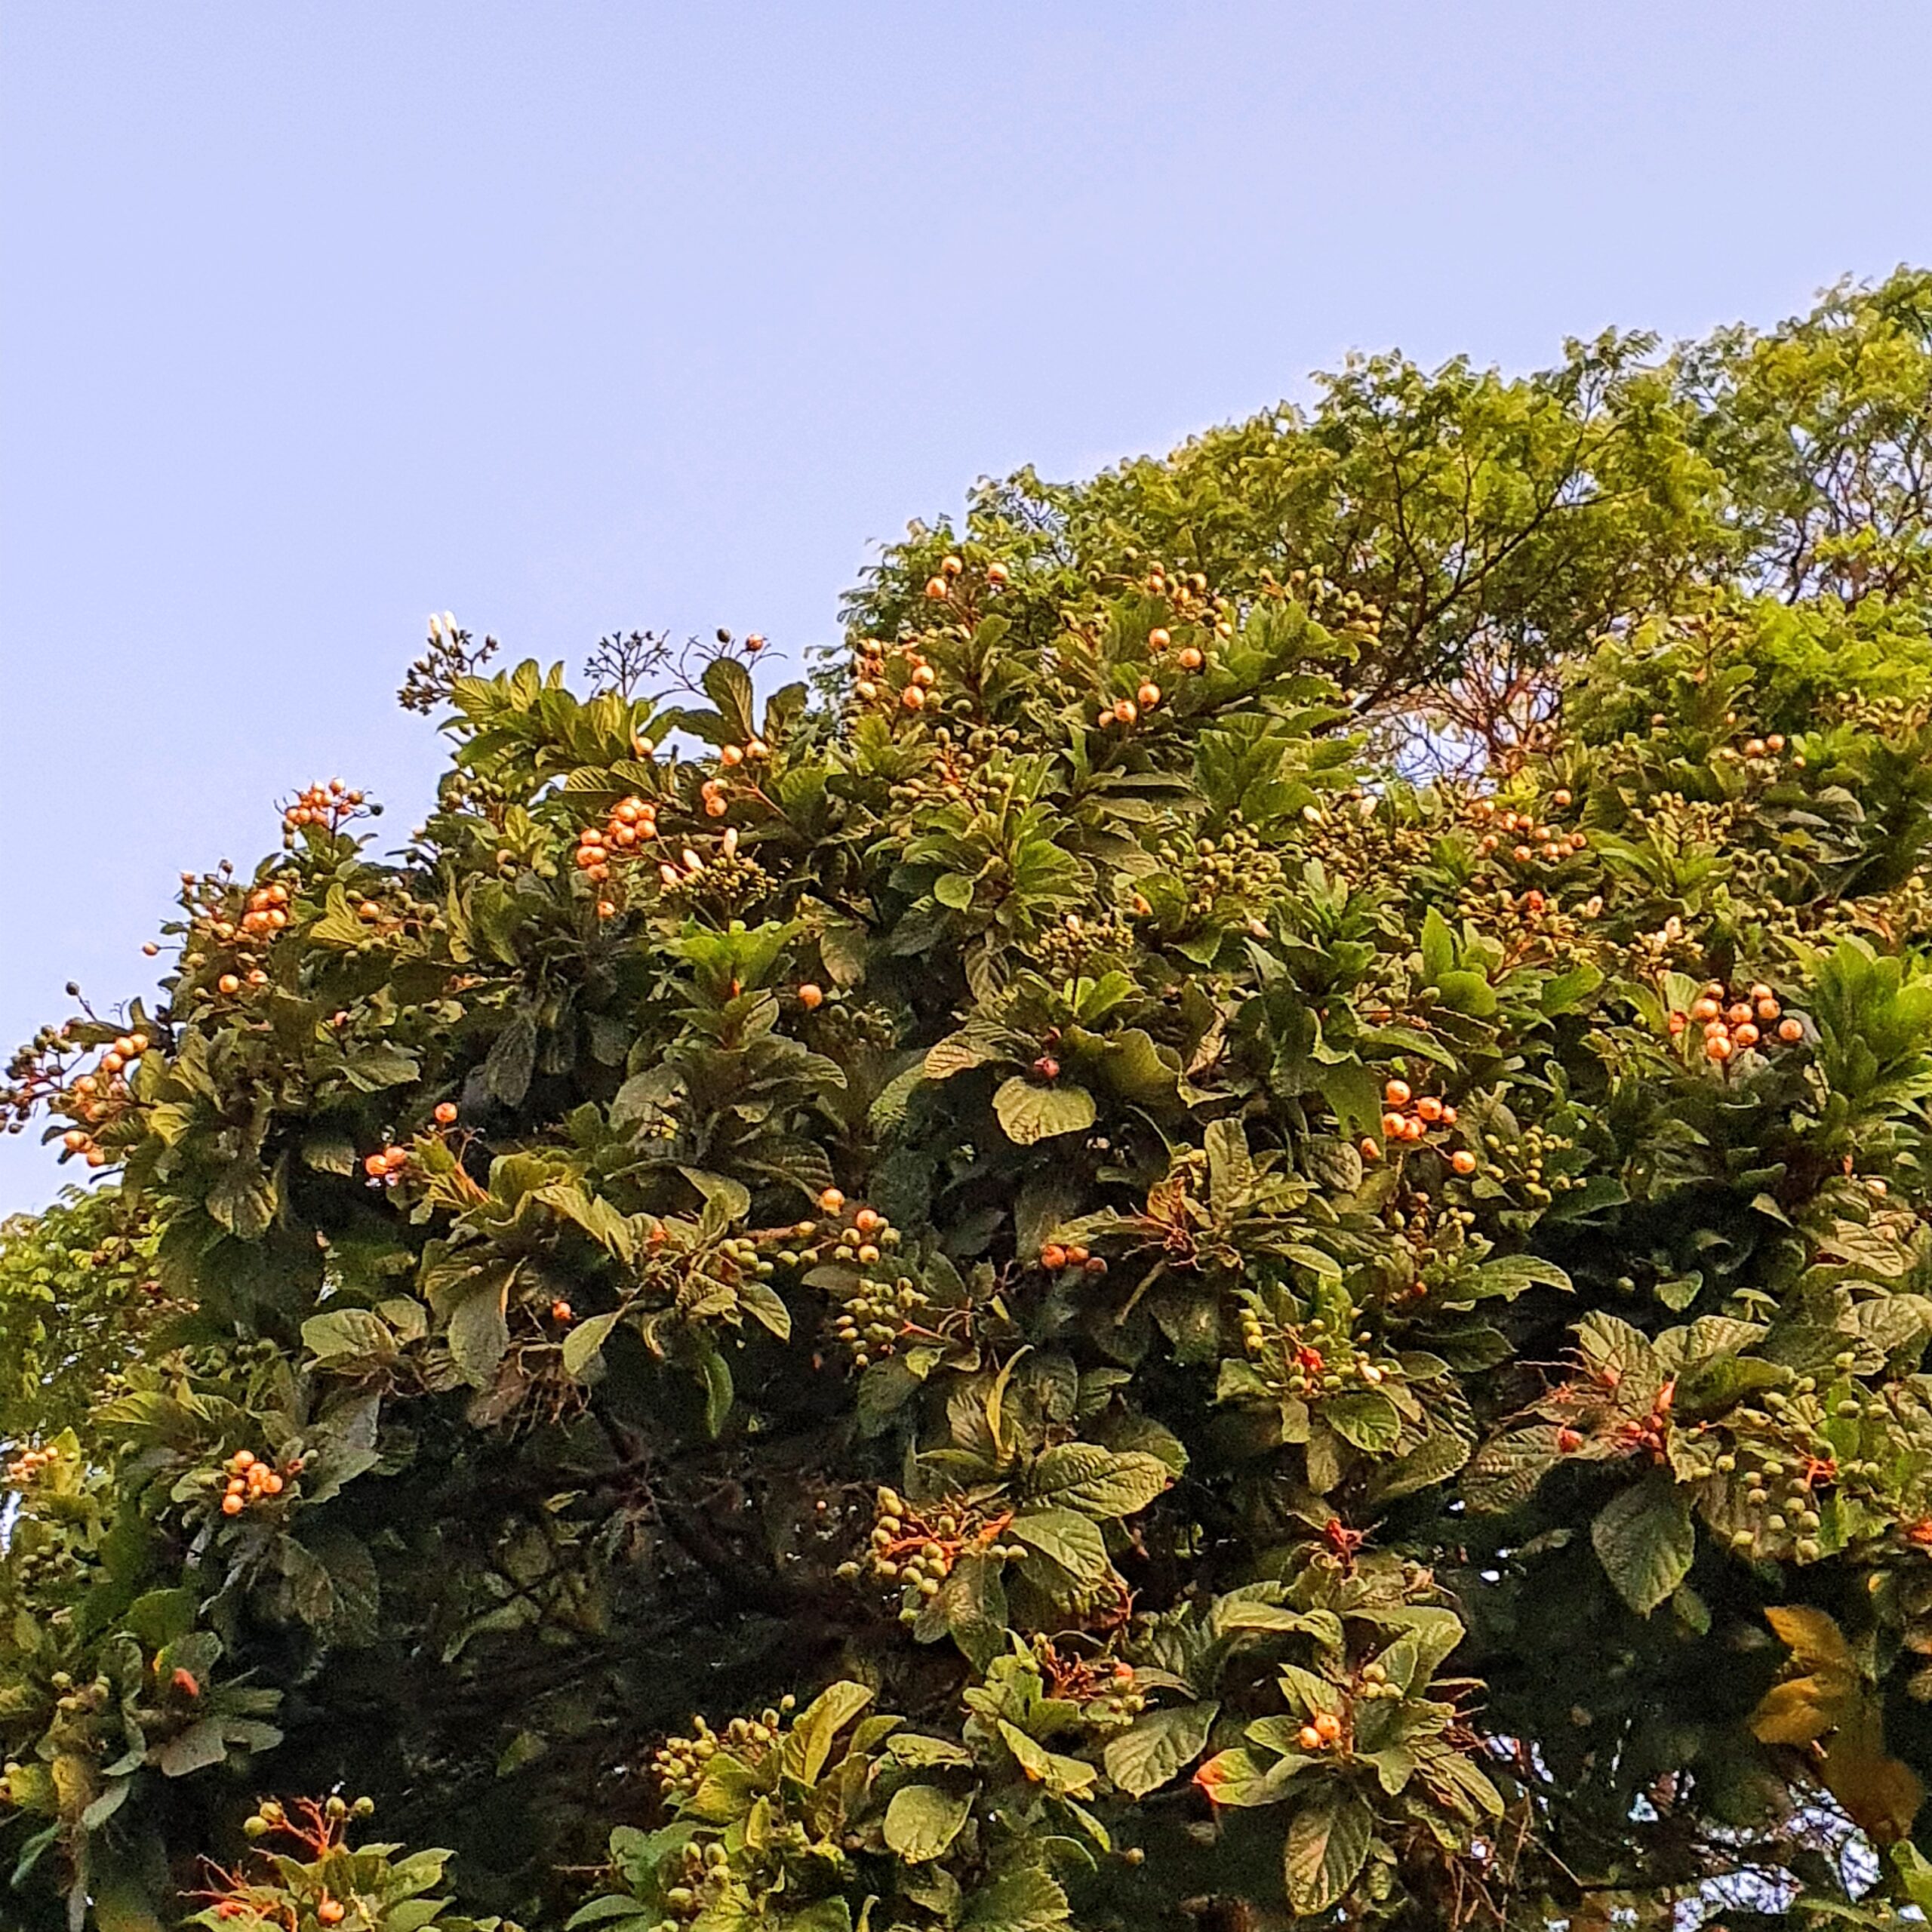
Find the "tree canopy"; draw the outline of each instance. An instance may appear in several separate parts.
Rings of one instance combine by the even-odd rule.
[[[434,811],[384,850],[372,801],[340,780],[292,794],[260,863],[184,873],[158,1000],[75,1011],[21,1049],[3,1103],[110,1186],[0,1229],[0,1433],[11,1446],[0,1576],[0,1923],[140,1932],[179,1923],[389,1932],[582,1926],[624,1932],[1040,1932],[1826,1918],[1889,1928],[1932,1906],[1921,1781],[1932,1765],[1932,277],[1903,273],[1764,335],[1734,331],[1677,350],[1608,337],[1531,379],[1367,361],[1286,409],[1075,486],[986,485],[958,526],[915,527],[851,597],[848,648],[807,683],[768,677],[761,640],[607,639],[580,685],[439,623],[402,692],[450,740]]]

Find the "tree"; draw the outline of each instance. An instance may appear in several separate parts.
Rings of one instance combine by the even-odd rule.
[[[23,1926],[496,1927],[928,1932],[1666,1918],[1689,1904],[1887,1925],[1932,1895],[1915,1842],[1932,1740],[1932,1265],[1926,1100],[1932,1095],[1932,663],[1920,589],[1765,581],[1689,378],[1616,347],[1597,435],[1699,480],[1674,537],[1641,492],[1524,523],[1534,578],[1503,555],[1425,624],[1419,555],[1361,540],[1361,581],[1263,549],[1281,472],[1229,466],[1219,549],[1170,546],[1153,466],[1136,475],[1116,561],[1012,518],[888,560],[842,665],[760,695],[757,639],[677,657],[641,634],[601,648],[588,691],[438,626],[405,700],[441,715],[454,749],[434,812],[386,854],[363,795],[333,780],[288,801],[278,852],[186,882],[160,1002],[48,1029],[16,1060],[7,1106],[116,1182],[0,1246],[17,1511],[0,1575],[0,1714],[13,1913]],[[1431,724],[1474,638],[1508,635],[1559,698],[1476,780],[1420,775],[1403,718]],[[1447,387],[1494,430],[1476,498],[1509,498],[1503,459],[1585,407],[1460,374]],[[22,1281],[123,1307],[96,1254],[111,1227],[132,1300],[81,1347],[16,1324]],[[1179,504],[1209,471],[1180,459],[1165,485]]]

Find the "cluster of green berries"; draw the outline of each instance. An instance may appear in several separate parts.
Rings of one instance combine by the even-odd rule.
[[[835,1187],[822,1190],[817,1204],[831,1225],[814,1220],[801,1220],[789,1230],[775,1259],[778,1266],[791,1269],[814,1264],[833,1264],[860,1271],[876,1269],[903,1244],[903,1233],[877,1211],[865,1204],[851,1208],[842,1191]],[[854,1364],[862,1369],[890,1353],[907,1324],[929,1304],[917,1283],[909,1275],[899,1275],[889,1280],[863,1275],[841,1303],[832,1327],[835,1337],[852,1352]]]
[[[867,1560],[872,1576],[880,1582],[901,1586],[904,1596],[900,1618],[908,1625],[917,1620],[923,1603],[937,1595],[961,1555],[971,1547],[998,1560],[1019,1560],[1027,1554],[1024,1545],[1001,1543],[997,1537],[1004,1518],[987,1523],[961,1502],[936,1504],[924,1512],[890,1487],[881,1488],[875,1500],[874,1525],[868,1543]],[[861,1564],[848,1561],[836,1573],[844,1581],[860,1575]]]
[[[1583,1187],[1583,1178],[1561,1171],[1577,1146],[1574,1137],[1554,1134],[1533,1124],[1521,1129],[1517,1137],[1510,1140],[1493,1131],[1483,1134],[1482,1144],[1493,1158],[1491,1168],[1505,1183],[1514,1183],[1529,1202],[1538,1207],[1549,1205],[1557,1194]]]
[[[796,1699],[788,1693],[776,1706],[766,1709],[758,1718],[734,1717],[721,1734],[701,1715],[694,1717],[691,1736],[671,1736],[654,1754],[652,1769],[666,1801],[676,1802],[688,1798],[695,1792],[712,1759],[723,1750],[748,1764],[761,1761],[780,1740],[785,1721],[795,1708]]]
[[[1302,1401],[1316,1401],[1401,1378],[1401,1365],[1392,1358],[1377,1359],[1373,1351],[1373,1338],[1365,1332],[1352,1335],[1318,1314],[1303,1323],[1281,1324],[1251,1301],[1243,1307],[1238,1317],[1244,1349],[1282,1394]]]
[[[1164,839],[1155,848],[1155,856],[1180,879],[1187,895],[1188,915],[1192,920],[1202,920],[1266,905],[1280,894],[1286,878],[1281,857],[1236,817],[1218,839],[1203,838],[1191,842]]]

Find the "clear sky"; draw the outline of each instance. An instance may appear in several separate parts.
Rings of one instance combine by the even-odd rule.
[[[880,540],[1022,461],[1072,475],[1266,405],[1356,346],[1529,366],[1611,322],[1681,334],[1791,313],[1835,277],[1932,260],[1932,7],[1922,0],[1817,4],[651,4],[650,0],[0,0],[0,1051],[64,1010],[65,980],[108,1001],[152,981],[141,953],[180,869],[268,849],[277,795],[337,773],[388,799],[399,832],[428,795],[435,737],[390,697],[434,608],[530,654],[576,660],[606,628],[761,629],[790,653],[834,635],[836,598]],[[0,1210],[38,1203],[57,1185],[50,1154],[18,1138],[0,1145]]]

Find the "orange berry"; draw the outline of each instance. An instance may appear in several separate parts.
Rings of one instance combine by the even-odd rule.
[[[232,1493],[224,1497],[221,1506],[222,1513],[231,1518],[239,1515],[246,1506],[242,1494]]]
[[[940,568],[942,575],[949,580],[961,574],[964,567],[962,561],[956,554],[949,554],[943,558]]]
[[[1405,1140],[1411,1141],[1420,1140],[1425,1137],[1427,1129],[1426,1123],[1418,1117],[1411,1116],[1402,1121],[1401,1136]]]
[[[928,600],[937,601],[945,599],[949,593],[947,583],[942,577],[936,576],[928,579],[924,589],[924,595]]]
[[[1752,1011],[1749,1004],[1743,1001],[1739,1001],[1730,1005],[1724,1017],[1733,1026],[1741,1026],[1752,1019]]]
[[[1332,1713],[1324,1712],[1317,1715],[1313,1721],[1313,1727],[1324,1743],[1334,1743],[1341,1737],[1342,1725],[1339,1718]]]
[[[1407,1105],[1412,1097],[1412,1090],[1407,1082],[1399,1079],[1391,1079],[1385,1084],[1385,1100],[1391,1106],[1398,1107]]]
[[[734,768],[743,761],[744,753],[741,747],[735,744],[728,744],[721,747],[718,755],[721,762],[728,768]]]
[[[1423,1096],[1416,1102],[1416,1112],[1424,1121],[1435,1122],[1441,1118],[1444,1103],[1435,1096]]]
[[[329,1897],[324,1897],[316,1906],[316,1915],[319,1921],[326,1925],[334,1925],[340,1923],[345,1915],[346,1908],[342,1903]]]
[[[1780,1002],[1773,998],[1765,997],[1756,1001],[1756,1016],[1760,1021],[1769,1022],[1779,1017],[1782,1010]]]
[[[986,574],[988,583],[995,587],[1002,586],[1008,582],[1010,574],[1008,565],[995,561],[988,566]]]
[[[1321,1734],[1312,1724],[1301,1727],[1298,1734],[1298,1741],[1303,1749],[1310,1752],[1319,1750],[1322,1747],[1323,1740]]]
[[[1058,1244],[1049,1243],[1041,1250],[1040,1260],[1041,1266],[1050,1272],[1060,1270],[1068,1265],[1068,1255],[1065,1247]]]
[[[438,1124],[446,1126],[454,1123],[458,1117],[458,1109],[455,1103],[445,1102],[438,1105],[434,1110],[434,1118]]]
[[[1742,1049],[1756,1044],[1760,1037],[1759,1029],[1754,1024],[1746,1022],[1740,1025],[1734,1029],[1732,1037],[1736,1046]]]
[[[1171,634],[1166,628],[1156,626],[1150,630],[1147,641],[1149,651],[1156,653],[1166,650],[1171,642]]]
[[[904,708],[915,711],[923,708],[926,701],[924,689],[916,685],[912,685],[906,687],[901,694],[901,703]]]
[[[1714,1034],[1707,1038],[1705,1051],[1708,1058],[1716,1062],[1723,1062],[1732,1056],[1734,1050],[1730,1039],[1723,1034]]]
[[[232,996],[238,992],[242,982],[234,974],[227,974],[220,977],[217,982],[217,990],[224,995]]]
[[[1178,661],[1183,669],[1191,672],[1198,670],[1201,668],[1204,662],[1204,654],[1197,647],[1189,646],[1183,649],[1178,655]]]
[[[1567,808],[1572,802],[1572,793],[1567,789],[1558,789],[1553,795],[1553,801],[1558,808]]]
[[[1114,718],[1122,724],[1132,724],[1137,718],[1137,708],[1131,700],[1123,699],[1116,702],[1112,708]]]
[[[1797,1042],[1802,1037],[1803,1029],[1800,1022],[1794,1017],[1786,1017],[1780,1024],[1777,1029],[1779,1039],[1788,1044]]]
[[[1358,1144],[1358,1152],[1361,1158],[1365,1161],[1374,1161],[1380,1159],[1381,1150],[1374,1139],[1364,1137]]]
[[[1070,1265],[1084,1266],[1091,1258],[1089,1250],[1085,1246],[1078,1244],[1069,1244],[1066,1248],[1067,1260]]]
[[[1476,1155],[1468,1149],[1457,1149],[1451,1156],[1451,1164],[1454,1173],[1466,1177],[1475,1171],[1478,1164]]]
[[[839,1189],[835,1187],[829,1187],[820,1192],[818,1197],[818,1204],[822,1211],[827,1213],[838,1213],[844,1207],[845,1198]]]
[[[1707,995],[1694,1001],[1690,1009],[1690,1017],[1699,1022],[1708,1022],[1719,1018],[1721,1010],[1717,1001]]]
[[[571,1303],[566,1300],[560,1299],[552,1301],[549,1312],[552,1320],[560,1324],[568,1324],[574,1318],[574,1312]]]
[[[1159,687],[1149,681],[1141,685],[1137,693],[1138,703],[1143,709],[1151,709],[1158,703],[1161,694]]]
[[[807,982],[801,984],[798,989],[800,1002],[808,1010],[816,1010],[823,1001],[825,996],[823,989],[815,983]]]

